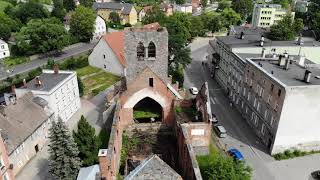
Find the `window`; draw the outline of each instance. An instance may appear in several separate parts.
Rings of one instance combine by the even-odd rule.
[[[266,108],[264,115],[265,120],[266,119],[268,115],[268,110]]]
[[[106,70],[107,67],[104,63],[104,67]]]
[[[280,98],[281,94],[281,89],[279,89],[278,91],[278,95]]]
[[[152,87],[153,87],[153,78],[149,78],[149,86]]]
[[[261,134],[264,135],[265,133],[265,125],[263,123],[261,129]]]
[[[139,42],[137,48],[137,56],[138,60],[143,60],[143,59],[145,56],[145,50],[144,46],[142,42]]]
[[[273,125],[275,120],[275,119],[272,115],[271,117],[270,124]]]
[[[261,87],[259,94],[260,97],[263,95],[264,91],[263,87],[262,89]]]
[[[254,123],[257,128],[258,124],[258,117],[259,116],[255,115],[254,122]]]
[[[253,106],[256,107],[257,101],[256,97],[255,99],[254,97],[254,102]]]
[[[245,96],[246,92],[246,88],[243,88],[243,96]]]
[[[154,43],[152,42],[150,42],[148,48],[148,57],[155,58],[156,56],[156,47]]]
[[[272,92],[274,88],[274,86],[275,85],[271,84],[271,88],[270,91]]]
[[[261,103],[259,101],[257,104],[257,111],[259,111],[261,106]]]
[[[269,104],[271,100],[271,95],[268,95],[267,103]]]
[[[104,55],[103,53],[103,59],[107,58],[106,57],[105,53]]]
[[[1,45],[1,49],[4,49],[4,45]]]
[[[250,98],[250,92],[248,90],[248,94],[247,99],[249,102]]]
[[[248,113],[248,107],[246,105],[246,109],[245,112]]]

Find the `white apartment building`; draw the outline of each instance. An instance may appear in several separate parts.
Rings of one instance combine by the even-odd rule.
[[[95,20],[95,29],[93,35],[93,40],[99,40],[102,36],[106,34],[107,30],[105,21],[99,16],[97,16]]]
[[[288,10],[282,8],[281,5],[277,4],[255,4],[254,7],[252,17],[252,23],[253,27],[265,27],[263,28],[269,27],[281,20],[282,20],[283,16],[285,16],[288,12]],[[295,13],[293,11],[291,14],[294,19],[294,17]]]
[[[302,133],[304,128],[308,131],[301,119],[287,120],[294,117],[289,115],[292,110],[297,117],[301,117],[305,110],[303,108],[299,110],[292,107],[300,107],[301,104],[293,98],[303,96],[304,99],[300,102],[307,103],[310,92],[318,88],[316,76],[320,72],[317,68],[312,68],[312,74],[313,84],[303,82],[304,71],[318,65],[306,59],[314,56],[319,63],[320,42],[284,41],[272,41],[263,37],[264,31],[258,28],[249,29],[242,27],[236,27],[236,32],[227,36],[216,37],[215,40],[210,41],[210,47],[208,50],[208,59],[211,65],[211,69],[214,77],[228,95],[230,99],[256,134],[269,149],[272,154],[284,151],[285,149],[296,148],[303,150],[307,150],[318,149],[320,144],[316,142],[320,138],[316,132],[314,137],[306,132]],[[290,57],[290,70],[282,70],[287,64],[282,60],[281,66],[277,65],[280,55],[287,52],[286,57]],[[315,118],[318,112],[314,107],[312,112],[304,117],[311,116],[310,125],[317,126]],[[291,122],[296,124],[292,131],[288,132],[289,127]],[[274,70],[266,69],[270,65]],[[306,107],[313,108],[306,104],[302,107]],[[298,65],[299,62],[308,65]],[[317,99],[317,92],[315,92],[315,99]],[[286,124],[282,127],[282,121]],[[315,107],[311,100],[311,105]],[[298,125],[300,120],[301,125]],[[285,77],[289,79],[282,79]]]
[[[69,120],[72,116],[81,106],[79,91],[76,72],[72,71],[59,71],[58,67],[55,67],[55,70],[43,70],[43,73],[39,76],[25,84],[24,88],[16,89],[16,94],[18,98],[27,92],[31,91],[35,97],[39,97],[47,101],[50,109],[53,110],[56,120],[59,116],[63,121]]]
[[[192,4],[188,3],[180,5],[179,4],[175,4],[174,7],[174,11],[185,13],[192,13]]]
[[[8,44],[4,41],[0,39],[0,60],[10,56],[10,52]]]

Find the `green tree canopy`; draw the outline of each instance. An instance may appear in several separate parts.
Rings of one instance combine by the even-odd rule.
[[[217,11],[220,12],[221,12],[225,9],[228,8],[232,7],[231,6],[230,2],[226,0],[223,0],[219,2],[218,5]]]
[[[90,8],[92,8],[93,4],[93,2],[96,2],[92,0],[80,0],[80,4],[83,6]]]
[[[288,9],[290,7],[291,1],[292,0],[272,0],[272,3],[275,4],[279,4],[283,7],[282,8]]]
[[[81,6],[78,6],[75,11],[71,16],[70,29],[70,33],[80,41],[85,42],[89,42],[93,35],[94,29],[94,24],[96,16],[96,15],[92,9]]]
[[[236,12],[240,14],[242,19],[245,20],[249,17],[251,16],[253,9],[253,1],[251,0],[232,0],[232,7]]]
[[[209,0],[201,0],[201,6],[205,8],[206,6],[207,8],[208,1]]]
[[[51,13],[51,15],[60,19],[60,20],[64,20],[63,19],[66,14],[66,10],[63,5],[63,0],[53,0],[53,5],[54,5],[53,9]]]
[[[164,12],[159,9],[159,7],[154,7],[152,11],[148,11],[146,15],[143,19],[143,21],[142,19],[143,24],[148,24],[152,23],[157,22],[162,25],[164,24],[167,18],[167,17]]]
[[[182,4],[186,3],[186,0],[175,0],[176,4],[182,5]]]
[[[67,12],[75,10],[76,6],[75,1],[73,0],[63,0],[63,4],[65,9],[66,9]]]
[[[191,26],[190,33],[192,37],[201,36],[203,36],[205,33],[205,29],[204,24],[200,16],[192,16],[191,19]]]
[[[283,19],[276,24],[271,26],[269,35],[270,39],[275,40],[293,40],[296,36],[302,29],[303,28],[303,24],[301,20],[299,19],[298,19],[293,22],[292,20],[292,16],[288,15],[286,15]]]
[[[85,116],[81,116],[81,118],[79,122],[78,123],[78,128],[77,132],[73,131],[73,137],[78,147],[79,151],[80,151],[79,156],[82,160],[84,166],[90,166],[98,162],[98,157],[97,155],[99,150],[100,142],[98,138],[95,134],[95,130],[88,122],[84,117]]]
[[[0,12],[0,39],[8,40],[10,38],[11,34],[11,32],[14,32],[20,29],[20,24],[16,21],[12,19],[7,15],[3,13]]]
[[[47,18],[49,17],[49,13],[47,9],[41,4],[33,1],[27,1],[26,3],[22,3],[17,6],[18,7],[14,9],[14,16],[18,18],[21,22],[25,24],[26,23],[30,20],[33,19],[38,19]]]
[[[111,22],[119,24],[121,19],[120,18],[119,14],[118,13],[113,11],[113,13],[112,11],[109,15],[109,19]]]
[[[234,10],[230,8],[227,8],[222,11],[221,16],[223,19],[224,25],[227,29],[228,28],[232,25],[239,25],[241,22],[241,18],[239,14],[234,11]]]
[[[67,127],[63,121],[59,118],[58,122],[52,121],[52,125],[49,131],[49,137],[50,141],[49,146],[49,171],[52,176],[56,179],[72,180],[76,179],[79,170],[81,165],[81,161],[79,157],[78,158],[79,151],[76,144],[73,139],[69,132]]]
[[[21,28],[20,32],[17,35],[16,39],[17,43],[17,47],[18,47],[20,52],[24,52],[25,54],[44,53],[49,51],[60,50],[64,47],[69,44],[69,37],[62,23],[58,19],[54,18],[48,19],[36,19],[29,21],[25,27]]]

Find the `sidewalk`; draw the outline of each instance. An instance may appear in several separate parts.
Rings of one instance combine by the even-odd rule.
[[[47,145],[41,150],[40,150],[38,154],[32,159],[25,166],[15,178],[17,179],[15,180],[51,180],[52,178],[48,172],[48,160],[49,156],[48,149],[48,145]],[[71,132],[73,131],[72,130],[76,129],[77,124],[82,114],[86,117],[90,124],[95,125],[92,123],[96,122],[98,115],[99,117],[98,107],[89,101],[87,100],[83,100],[82,98],[81,103],[82,107],[69,119],[67,123],[66,123]]]

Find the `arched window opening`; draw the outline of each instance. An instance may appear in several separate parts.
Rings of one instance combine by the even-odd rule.
[[[148,57],[155,58],[156,56],[156,48],[154,43],[152,42],[150,42],[148,48]]]
[[[142,42],[139,42],[137,48],[137,56],[138,60],[143,60],[143,59],[145,56],[145,50],[144,46]]]

